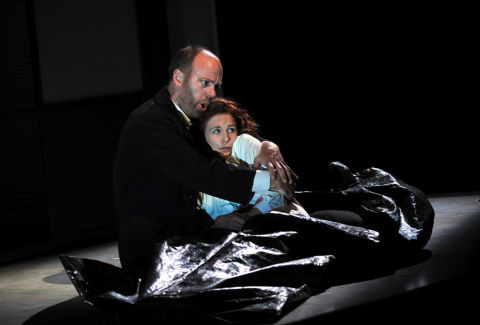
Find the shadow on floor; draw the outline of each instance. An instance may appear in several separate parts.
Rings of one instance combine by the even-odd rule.
[[[62,285],[71,285],[72,283],[68,277],[65,271],[63,270],[56,274],[51,275],[46,277],[42,279],[45,283],[57,284]]]
[[[447,280],[418,289],[413,290],[388,298],[336,311],[313,318],[308,318],[294,323],[298,324],[342,324],[354,323],[359,324],[407,324],[450,323],[465,324],[469,323],[478,316],[478,301],[472,297],[480,288],[477,274]]]
[[[46,309],[34,315],[23,323],[25,325],[47,325],[86,324],[100,324],[104,325],[111,324],[120,324],[115,317],[96,308],[88,304],[80,297],[76,297],[60,303]]]

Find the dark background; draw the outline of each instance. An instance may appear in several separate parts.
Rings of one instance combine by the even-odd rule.
[[[224,67],[223,94],[241,102],[260,123],[263,136],[279,144],[287,161],[300,177],[298,190],[325,190],[327,163],[337,160],[356,170],[374,166],[386,170],[430,195],[479,191],[477,119],[473,117],[478,105],[476,83],[473,8],[421,4],[355,5],[317,3],[304,1],[288,3],[250,1],[178,0],[155,1],[73,0],[1,0],[0,9],[0,261],[4,262],[32,254],[115,237],[116,214],[113,208],[112,165],[120,130],[129,113],[167,82],[167,68],[171,54],[188,43],[205,45],[220,56]]]

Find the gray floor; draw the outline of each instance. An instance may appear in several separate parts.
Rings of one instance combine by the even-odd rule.
[[[0,267],[0,325],[21,324],[32,316],[48,307],[78,296],[77,292],[67,276],[61,263],[57,255],[50,255],[16,263]],[[78,250],[65,252],[68,255],[89,258],[120,266],[116,245],[114,242]]]
[[[434,229],[431,239],[424,250],[429,253],[427,258],[417,263],[397,269],[394,273],[369,280],[331,287],[324,292],[311,297],[277,322],[279,324],[288,324],[309,320],[318,320],[343,311],[400,296],[410,292],[417,292],[453,280],[468,278],[478,273],[478,253],[480,246],[480,194],[462,194],[458,195],[430,197],[436,213]],[[20,324],[47,309],[78,297],[77,292],[65,274],[57,255],[52,255],[0,266],[0,325]],[[68,255],[95,259],[119,266],[116,242],[104,244],[63,253]],[[456,282],[455,287],[469,285],[464,282]],[[448,294],[442,287],[441,293]]]

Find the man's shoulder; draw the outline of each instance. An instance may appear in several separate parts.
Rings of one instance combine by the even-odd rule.
[[[144,134],[149,132],[152,130],[169,130],[172,132],[181,132],[182,128],[181,120],[174,115],[176,114],[163,105],[157,104],[153,99],[149,99],[131,112],[126,121],[123,128],[122,134],[132,136],[135,134]]]
[[[132,111],[131,116],[135,117],[136,116],[147,116],[151,115],[151,116],[167,114],[170,112],[167,108],[167,104],[162,104],[160,105],[156,103],[153,99],[149,99],[143,103],[138,107]]]
[[[132,119],[144,119],[142,118],[151,119],[164,119],[168,120],[175,117],[175,110],[171,107],[172,105],[167,92],[166,89],[162,89],[152,98],[149,99],[142,104],[131,112],[130,117]]]

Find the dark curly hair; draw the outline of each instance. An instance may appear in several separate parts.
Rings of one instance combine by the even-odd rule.
[[[227,99],[226,98],[216,97],[210,103],[206,112],[200,117],[199,122],[200,131],[204,132],[207,122],[214,116],[220,114],[231,114],[234,118],[237,125],[237,131],[239,135],[243,133],[247,133],[253,136],[258,137],[258,132],[259,126],[245,109],[241,108],[239,103],[233,100]]]

